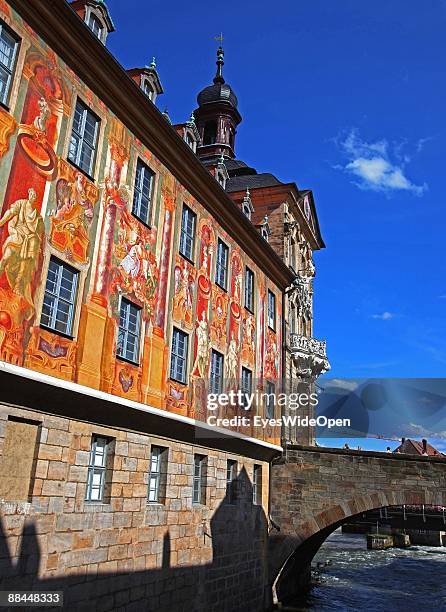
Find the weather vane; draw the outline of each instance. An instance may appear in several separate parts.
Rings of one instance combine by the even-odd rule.
[[[222,32],[221,32],[219,36],[215,36],[214,39],[215,40],[220,42],[220,45],[221,47],[224,39]]]

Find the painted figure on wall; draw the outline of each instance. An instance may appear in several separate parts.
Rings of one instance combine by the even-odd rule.
[[[193,376],[198,374],[201,378],[207,378],[207,373],[209,358],[209,339],[208,324],[205,311],[203,311],[201,319],[197,324],[196,334],[197,340],[197,349],[195,362],[192,369],[192,374]]]
[[[254,366],[255,358],[255,324],[253,315],[247,314],[243,319],[243,331],[242,354],[242,359],[251,366]]]
[[[40,250],[44,232],[43,220],[35,205],[37,195],[35,189],[31,187],[28,191],[28,198],[19,200],[13,203],[0,220],[0,227],[8,224],[7,228],[8,234],[3,246],[0,262],[0,275],[4,272],[11,288],[15,293],[25,298],[31,307],[28,318],[34,313],[34,303],[32,293],[32,285],[33,277],[38,265]]]
[[[195,288],[195,269],[186,261],[183,258],[177,257],[177,264],[174,270],[174,280],[175,284],[174,288],[173,307],[173,318],[177,321],[182,322],[187,328],[191,328],[193,315],[192,311]]]

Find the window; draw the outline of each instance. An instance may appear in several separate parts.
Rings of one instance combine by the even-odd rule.
[[[195,240],[196,222],[196,214],[188,207],[184,204],[182,214],[182,220],[180,238],[180,245],[179,250],[182,255],[191,261],[193,260]]]
[[[253,504],[258,505],[262,505],[262,466],[258,465],[254,465],[253,474]]]
[[[2,455],[0,459],[0,499],[8,501],[21,501],[28,502],[32,494],[33,479],[36,461],[39,429],[39,423],[13,417],[9,417],[6,423],[5,437],[3,443]]]
[[[72,335],[79,272],[58,259],[51,257],[48,270],[44,297],[40,325],[54,331],[68,336]]]
[[[223,384],[223,355],[217,351],[213,349],[211,353],[210,376],[210,382],[209,389],[210,393],[220,394],[222,392]]]
[[[103,37],[104,27],[102,22],[99,18],[95,13],[91,12],[87,24],[88,26],[93,33],[99,40],[103,41]]]
[[[151,447],[148,489],[148,502],[153,503],[162,503],[165,497],[165,493],[167,478],[167,461],[168,449],[166,448],[155,446]]]
[[[121,299],[119,326],[118,332],[117,355],[122,358],[134,363],[138,363],[139,359],[139,345],[141,322],[141,308],[124,298]]]
[[[296,307],[294,303],[290,303],[289,318],[289,331],[290,335],[294,334],[296,329]]]
[[[216,273],[215,282],[222,288],[226,290],[227,289],[228,271],[228,260],[229,248],[224,242],[219,239],[218,242],[217,252]]]
[[[152,84],[146,79],[144,79],[142,84],[142,88],[145,94],[152,100],[154,92],[154,90]]]
[[[217,138],[217,123],[214,121],[210,121],[206,123],[204,128],[203,141],[203,145],[209,145],[215,143]]]
[[[236,490],[237,466],[237,462],[233,460],[227,460],[226,486],[226,497],[227,503],[232,504],[236,501]]]
[[[195,504],[206,504],[206,456],[198,454],[194,454],[194,466],[193,485],[192,502]]]
[[[242,401],[243,407],[247,407],[246,395],[251,396],[252,392],[252,371],[242,366],[242,378],[241,385],[242,397]]]
[[[87,481],[86,501],[104,501],[107,470],[109,460],[112,455],[111,450],[111,440],[104,437],[94,435],[92,438]]]
[[[68,154],[68,159],[90,177],[93,175],[100,121],[98,117],[78,98],[76,105],[73,122],[72,131]]]
[[[251,219],[251,209],[248,204],[244,203],[242,207],[242,210],[245,216],[249,219]]]
[[[188,335],[182,331],[176,328],[173,329],[171,357],[170,376],[172,379],[182,383],[186,383],[188,349]]]
[[[268,290],[268,325],[273,331],[276,327],[276,296],[272,291]]]
[[[245,270],[245,306],[252,314],[254,310],[254,274],[248,267]]]
[[[138,160],[137,165],[135,179],[134,194],[132,211],[133,215],[146,224],[149,224],[150,210],[154,178],[154,174],[149,167],[140,160]]]
[[[11,87],[13,75],[15,67],[19,42],[18,38],[0,21],[0,103],[7,104]]]
[[[275,384],[267,380],[266,385],[266,396],[265,400],[266,416],[267,419],[273,419],[275,410]]]
[[[261,231],[261,235],[264,239],[264,240],[268,242],[269,240],[269,234],[268,229],[264,226],[262,226]]]

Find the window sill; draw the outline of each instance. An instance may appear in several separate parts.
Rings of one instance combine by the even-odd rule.
[[[152,229],[152,227],[150,223],[149,224],[149,220],[147,221],[145,221],[142,219],[132,211],[131,214],[132,214],[132,218],[133,217],[139,221],[142,225],[148,229]]]
[[[193,266],[195,267],[195,262],[190,258],[186,255],[184,254],[180,251],[178,251],[179,255],[189,263]]]
[[[228,291],[227,287],[226,287],[222,285],[217,281],[215,281],[215,285],[219,287],[221,289],[226,293],[228,293]]]
[[[175,378],[171,376],[168,378],[172,381],[185,387],[187,387],[187,383],[186,381],[182,381]]]
[[[116,358],[119,360],[134,366],[135,367],[139,368],[141,363],[133,361],[117,354],[116,353]]]
[[[254,316],[255,314],[254,310],[245,305],[244,307],[246,311],[247,311]]]
[[[67,162],[84,175],[90,181],[94,183],[95,181],[94,177],[93,177],[80,167],[74,162],[69,158],[67,156]]]
[[[40,324],[39,327],[44,330],[57,335],[66,339],[73,341],[75,338],[73,335],[62,332],[44,325],[45,324]]]

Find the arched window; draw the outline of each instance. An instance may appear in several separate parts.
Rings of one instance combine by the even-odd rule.
[[[248,204],[244,203],[242,207],[242,210],[246,217],[251,220],[251,210]]]
[[[203,144],[206,145],[210,145],[215,143],[217,138],[217,123],[214,121],[210,121],[205,124],[204,131]]]
[[[264,225],[261,229],[261,234],[264,239],[268,242],[269,240],[269,233],[266,227]]]

